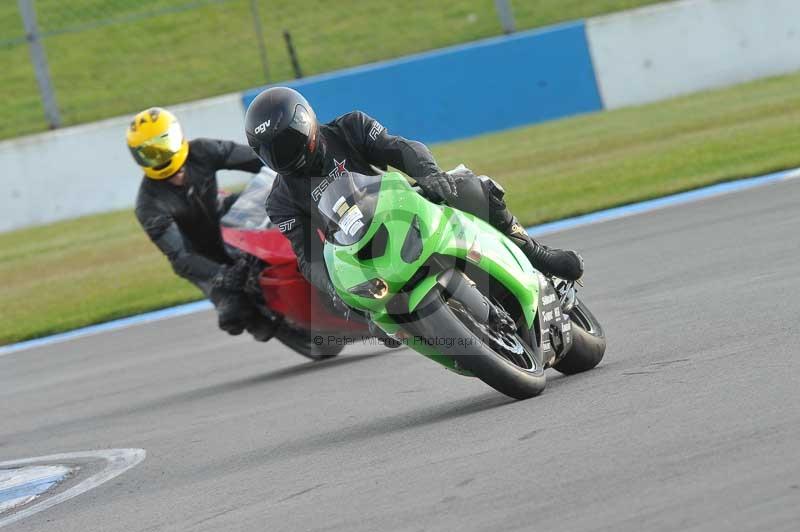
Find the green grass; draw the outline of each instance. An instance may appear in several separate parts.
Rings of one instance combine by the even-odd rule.
[[[0,344],[53,333],[199,298],[200,294],[193,286],[173,275],[166,260],[161,258],[144,235],[131,212],[115,212],[0,235],[0,276],[4,279],[0,291]]]
[[[800,73],[637,108],[587,115],[433,147],[441,165],[448,168],[463,161],[477,172],[496,177],[505,187],[511,208],[524,223],[532,224],[672,193],[730,179],[800,166],[800,94],[797,90]],[[168,263],[146,239],[130,212],[117,212],[0,235],[0,343],[9,343],[200,298],[200,293],[186,282],[174,276]]]
[[[187,5],[190,0],[36,0],[40,28],[47,36],[44,43],[58,103],[66,125],[135,112],[151,105],[163,106],[259,86],[265,84],[249,0],[191,0],[200,7],[182,11],[163,11]],[[411,0],[391,1],[359,0],[258,0],[260,18],[262,22],[271,82],[294,77],[281,31],[290,30],[305,74],[310,75],[497,35],[502,33],[493,0]],[[26,44],[0,45],[0,101],[0,139],[45,130],[46,124]],[[512,3],[520,30],[653,3],[657,0],[517,0]],[[0,41],[18,39],[24,34],[16,2],[0,2]],[[163,14],[142,19],[137,16],[160,9]],[[84,28],[79,33],[64,32],[78,25]]]

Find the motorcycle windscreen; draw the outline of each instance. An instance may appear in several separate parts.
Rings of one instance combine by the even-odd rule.
[[[221,225],[232,228],[253,230],[258,229],[264,229],[270,226],[270,219],[267,214],[264,206],[267,198],[270,194],[275,177],[275,172],[265,167],[251,180],[225,215],[221,218]]]
[[[326,238],[337,245],[352,245],[359,241],[367,231],[372,221],[378,201],[381,184],[381,176],[370,176],[349,172],[330,183],[323,193],[318,204],[319,211],[326,224]]]

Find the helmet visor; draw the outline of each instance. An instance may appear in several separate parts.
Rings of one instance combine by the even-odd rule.
[[[285,170],[294,167],[300,160],[304,152],[308,138],[295,130],[291,129],[287,129],[274,142],[272,151],[273,159],[278,169]]]
[[[179,151],[183,142],[184,137],[179,122],[173,122],[165,133],[147,140],[138,146],[130,148],[131,153],[138,164],[143,167],[156,168],[162,166],[166,166],[170,161]]]
[[[266,159],[275,170],[281,172],[297,170],[305,161],[308,149],[309,140],[313,126],[313,119],[306,109],[301,105],[297,105],[292,119],[288,126],[276,137],[268,148],[269,153],[262,153],[262,159]]]

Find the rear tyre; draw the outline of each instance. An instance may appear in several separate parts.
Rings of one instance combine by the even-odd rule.
[[[572,346],[563,359],[552,367],[560,372],[569,375],[586,371],[596,367],[603,358],[606,348],[606,340],[602,326],[583,302],[577,299],[575,305],[569,313],[572,325]]]
[[[323,336],[308,330],[297,327],[286,322],[283,322],[276,331],[275,336],[280,342],[303,356],[315,361],[319,361],[335,357],[345,348],[343,344],[334,344],[323,342],[318,346],[313,339],[323,337]]]
[[[434,299],[428,304],[421,304],[425,312],[424,317],[414,317],[404,324],[404,329],[429,344],[436,346],[439,353],[451,357],[459,367],[465,369],[496,390],[515,399],[526,399],[540,394],[547,384],[541,360],[517,334],[506,335],[499,343],[487,337],[485,326],[474,321],[463,306],[452,298],[446,302],[440,293],[433,293],[428,296]]]

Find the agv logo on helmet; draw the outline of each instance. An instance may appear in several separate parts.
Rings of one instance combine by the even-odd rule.
[[[271,120],[268,119],[268,120],[260,124],[256,127],[254,131],[256,134],[260,134],[266,132],[267,128],[270,126]]]

